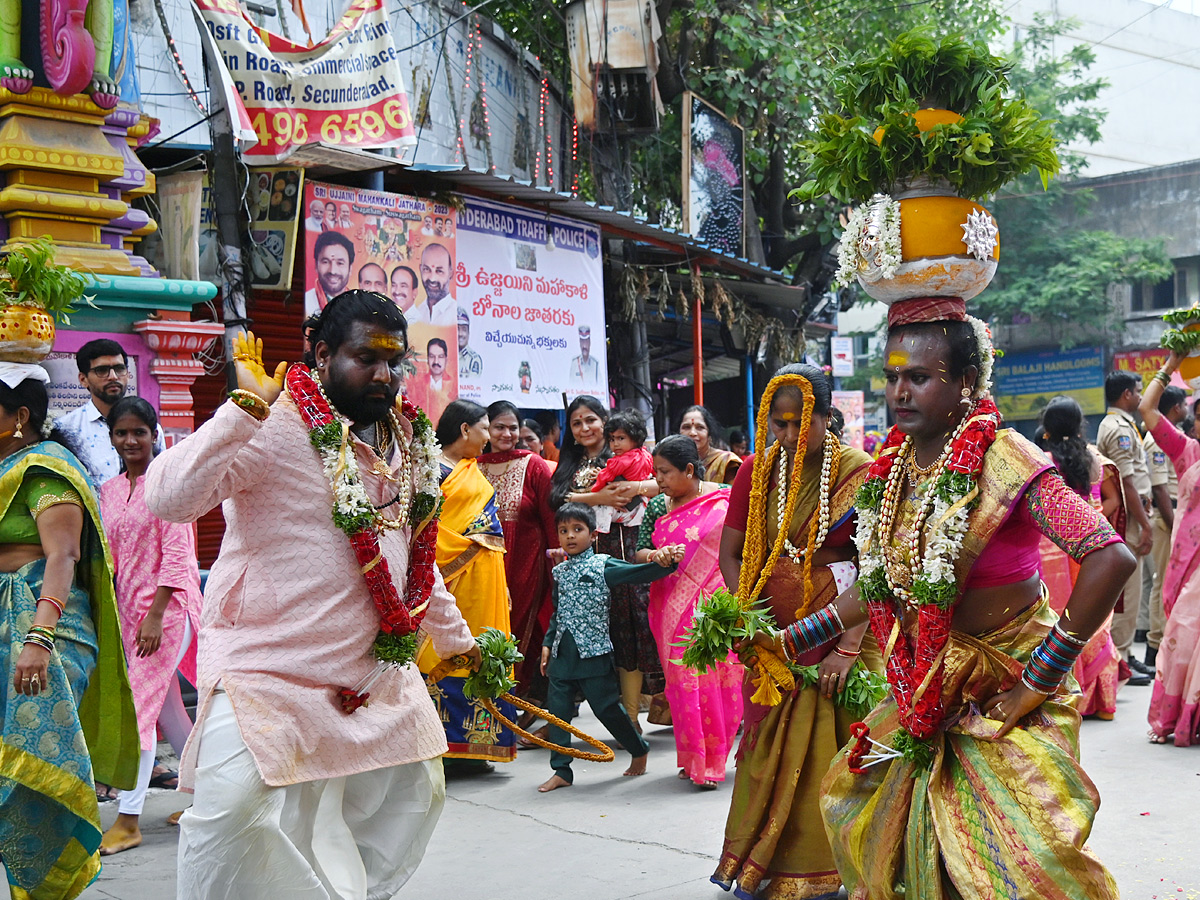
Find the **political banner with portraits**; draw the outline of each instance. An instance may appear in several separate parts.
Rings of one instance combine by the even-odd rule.
[[[561,408],[563,393],[569,398],[589,393],[604,401],[608,394],[608,382],[600,231],[597,227],[513,206],[468,198],[456,219],[460,248],[455,274],[457,288],[459,396],[485,404],[506,399],[520,408]]]
[[[411,354],[406,366],[404,392],[436,422],[448,403],[459,395],[457,380],[459,366],[455,267],[456,257],[456,214],[453,207],[426,199],[308,181],[304,194],[306,316],[320,311],[332,297],[354,288],[379,292],[392,298],[404,313],[409,325],[408,335]]]

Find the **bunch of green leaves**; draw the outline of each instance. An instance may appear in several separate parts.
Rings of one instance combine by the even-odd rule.
[[[835,93],[846,115],[827,113],[819,119],[815,135],[801,144],[808,157],[809,180],[794,193],[802,201],[829,194],[844,202],[863,202],[879,191],[892,193],[920,176],[945,180],[963,197],[974,199],[990,195],[1013,179],[1037,168],[1045,185],[1059,169],[1053,125],[1022,98],[1011,96],[1007,80],[1008,65],[990,54],[986,45],[955,35],[936,40],[920,29],[901,34],[879,55],[858,57],[834,71]],[[913,116],[919,109],[933,106],[952,109],[963,117],[959,122],[939,124],[922,133]]]
[[[886,485],[882,478],[872,478],[863,482],[856,494],[856,504],[859,508],[878,509],[881,505]]]
[[[725,588],[720,588],[701,600],[697,607],[691,627],[682,641],[674,645],[685,647],[682,656],[676,663],[703,673],[725,660],[736,640],[748,640],[758,633],[772,633],[776,627],[773,616],[762,601],[744,609],[736,596]]]
[[[1200,331],[1192,331],[1188,332],[1178,329],[1169,329],[1163,333],[1160,339],[1160,346],[1181,355],[1187,355],[1200,346]]]
[[[418,641],[415,633],[402,635],[386,632],[380,630],[373,644],[373,656],[382,662],[397,666],[402,666],[406,665],[414,660],[418,649]]]
[[[422,522],[439,511],[442,500],[441,494],[436,496],[428,492],[420,492],[415,495],[412,502],[410,521],[415,524]]]
[[[1181,310],[1175,310],[1165,313],[1162,317],[1165,322],[1174,328],[1181,329],[1190,324],[1200,324],[1200,306],[1194,306]]]
[[[470,673],[464,681],[463,694],[469,699],[481,698],[494,700],[502,694],[510,691],[517,685],[511,674],[513,667],[524,659],[518,649],[515,637],[492,627],[487,627],[475,638],[481,652],[482,661],[478,671]]]
[[[873,672],[857,662],[850,672],[845,682],[836,693],[834,699],[836,704],[843,707],[856,718],[861,719],[884,699],[888,691],[888,682],[883,674]],[[805,688],[815,686],[819,679],[819,665],[803,666],[789,664],[789,668],[796,677],[799,686]]]
[[[16,247],[0,259],[0,304],[26,306],[40,308],[64,325],[70,325],[69,314],[81,300],[96,309],[91,297],[83,294],[88,282],[84,276],[68,267],[54,263],[55,246],[47,239],[41,238]]]
[[[867,575],[860,577],[857,583],[859,590],[860,597],[863,603],[884,602],[892,595],[888,586],[884,569],[880,566]]]
[[[911,776],[915,778],[932,766],[934,752],[932,745],[927,741],[920,740],[904,729],[899,729],[891,739],[891,745],[903,758],[914,766]]]
[[[342,425],[335,421],[309,430],[309,440],[313,447],[319,450],[331,450],[340,447],[343,437]]]

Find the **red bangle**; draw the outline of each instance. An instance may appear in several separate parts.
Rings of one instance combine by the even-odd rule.
[[[860,656],[861,651],[848,651],[844,650],[839,646],[834,646],[834,652],[843,657],[851,659],[856,658]]]
[[[64,607],[61,601],[56,598],[48,596],[42,596],[37,599],[37,603],[46,602],[51,603],[57,609],[60,616],[64,614]]]

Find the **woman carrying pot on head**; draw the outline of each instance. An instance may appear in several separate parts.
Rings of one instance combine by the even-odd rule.
[[[678,432],[694,441],[709,479],[717,483],[732,484],[738,470],[742,464],[742,459],[729,450],[721,449],[718,444],[722,436],[722,429],[715,416],[703,405],[693,405],[684,412]]]
[[[540,671],[540,648],[552,613],[550,568],[545,551],[558,545],[554,514],[549,502],[551,474],[548,464],[531,449],[519,449],[520,421],[517,408],[507,401],[497,401],[487,408],[489,439],[488,452],[478,458],[479,469],[495,490],[496,503],[505,539],[505,570],[511,602],[510,618],[524,661],[516,666],[517,695],[544,707],[547,683]]]
[[[477,636],[488,626],[510,634],[509,598],[505,570],[505,539],[496,502],[496,492],[481,471],[477,461],[490,437],[487,409],[466,399],[449,403],[437,422],[436,436],[442,450],[439,460],[444,503],[439,518],[436,560],[446,585],[472,634]],[[479,700],[462,694],[468,668],[454,670],[431,687],[431,696],[444,723],[449,750],[445,756],[445,768],[448,775],[480,774],[492,771],[491,761],[510,762],[515,758],[515,735],[489,713]],[[417,659],[421,673],[428,674],[440,661],[428,637],[423,643]],[[498,702],[498,708],[511,720],[515,712],[510,703]]]
[[[551,505],[556,511],[565,501],[579,502],[594,508],[597,514],[597,552],[633,563],[637,551],[638,527],[612,524],[613,510],[624,507],[636,496],[654,496],[659,492],[655,481],[616,481],[595,492],[591,489],[610,456],[605,435],[608,411],[594,396],[580,395],[567,407],[567,430],[551,485]],[[648,617],[649,593],[647,585],[622,585],[611,588],[610,632],[621,687],[622,701],[639,732],[638,713],[641,694],[657,694],[663,691],[664,676]]]
[[[763,452],[749,456],[735,478],[720,543],[720,564],[725,583],[745,601],[756,586],[779,628],[831,603],[855,579],[855,498],[871,460],[863,452],[841,445],[830,431],[831,389],[828,378],[817,367],[795,363],[777,370],[763,395],[758,414],[756,444]],[[711,880],[729,890],[736,880],[740,897],[807,898],[836,894],[840,884],[829,843],[819,819],[819,783],[838,749],[848,740],[855,715],[844,706],[847,684],[853,678],[857,687],[867,670],[880,671],[879,653],[864,623],[837,638],[833,636],[794,661],[810,672],[774,707],[752,702],[753,685],[747,677],[743,695],[744,726],[721,860]],[[804,431],[806,402],[810,424]]]
[[[1163,584],[1163,603],[1167,619],[1156,660],[1156,672],[1149,712],[1150,740],[1154,743],[1188,746],[1200,741],[1200,708],[1196,700],[1200,686],[1200,573],[1200,443],[1189,439],[1158,410],[1158,404],[1166,385],[1183,359],[1172,350],[1166,364],[1145,389],[1139,408],[1145,423],[1159,446],[1169,457],[1178,475],[1178,496],[1170,555]]]
[[[689,779],[698,787],[711,789],[725,779],[726,762],[742,717],[742,666],[732,657],[702,675],[681,665],[682,643],[693,622],[697,604],[706,595],[723,586],[719,562],[721,531],[729,505],[729,488],[704,479],[704,469],[693,441],[683,435],[672,435],[657,444],[652,455],[660,493],[649,502],[640,529],[637,562],[649,562],[656,549],[682,544],[685,554],[675,573],[650,585],[649,621],[658,647],[666,682],[665,695],[670,708],[681,779]]]
[[[128,395],[115,403],[107,417],[112,444],[121,458],[123,473],[107,480],[100,490],[100,504],[116,570],[114,579],[125,652],[137,713],[141,754],[136,788],[120,792],[118,820],[104,834],[100,855],[109,855],[137,847],[142,841],[139,820],[153,772],[158,727],[181,758],[193,724],[183,704],[176,670],[196,684],[196,641],[202,599],[194,533],[191,524],[168,523],[151,514],[145,501],[145,473],[153,458],[158,416],[146,399]]]
[[[1137,563],[1103,516],[1066,484],[1035,445],[1000,425],[1000,416],[989,395],[993,348],[985,324],[967,318],[961,298],[902,300],[891,305],[884,368],[887,403],[897,421],[857,500],[860,579],[835,602],[771,637],[759,634],[741,652],[749,658],[764,649],[792,658],[868,620],[885,653],[890,695],[866,717],[852,744],[840,751],[821,786],[821,810],[839,872],[851,898],[962,897],[1117,898],[1116,883],[1085,845],[1098,805],[1098,793],[1078,761],[1079,720],[1070,672],[1075,660],[1109,615],[1122,585]],[[1076,584],[1060,621],[1042,595],[1037,544],[1044,533],[1081,565]]]
[[[100,509],[84,467],[64,446],[42,438],[48,410],[47,372],[36,364],[0,362],[0,634],[0,662],[7,686],[0,698],[0,778],[4,797],[0,809],[0,852],[14,896],[74,898],[98,876],[101,829],[94,780],[132,790],[138,773],[137,721],[126,671],[109,554],[102,530]]]
[[[1126,517],[1122,480],[1117,466],[1088,444],[1083,436],[1083,412],[1077,400],[1061,395],[1051,400],[1041,414],[1041,446],[1050,456],[1066,484],[1083,497],[1109,521],[1119,535],[1124,536]],[[1111,615],[1092,637],[1075,663],[1074,674],[1083,694],[1076,707],[1081,716],[1095,715],[1099,719],[1110,720],[1115,716],[1117,691],[1120,684],[1120,656],[1111,638]],[[1047,587],[1051,607],[1060,615],[1067,602],[1078,576],[1079,565],[1049,539],[1043,536],[1040,547],[1043,580]]]

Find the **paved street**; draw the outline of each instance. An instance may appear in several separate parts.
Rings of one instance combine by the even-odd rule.
[[[650,773],[642,778],[623,778],[624,753],[614,765],[576,764],[576,786],[545,796],[534,788],[550,774],[545,751],[526,751],[491,777],[450,782],[446,808],[423,863],[404,894],[431,900],[467,895],[499,900],[560,900],[565,897],[593,900],[717,900],[728,896],[707,881],[720,847],[730,783],[713,792],[700,792],[675,777],[671,730],[650,726]],[[1086,721],[1081,739],[1085,764],[1104,796],[1091,844],[1114,873],[1126,900],[1200,900],[1200,856],[1194,852],[1194,817],[1200,782],[1200,748],[1151,747],[1144,738],[1150,688],[1125,688],[1115,722]],[[87,900],[168,900],[174,896],[175,829],[165,825],[165,816],[181,807],[181,796],[165,791],[152,791],[144,814],[146,844],[106,862],[100,881],[82,895]],[[603,733],[595,719],[585,714],[579,722],[593,734]],[[116,817],[115,802],[103,810],[105,825]]]

